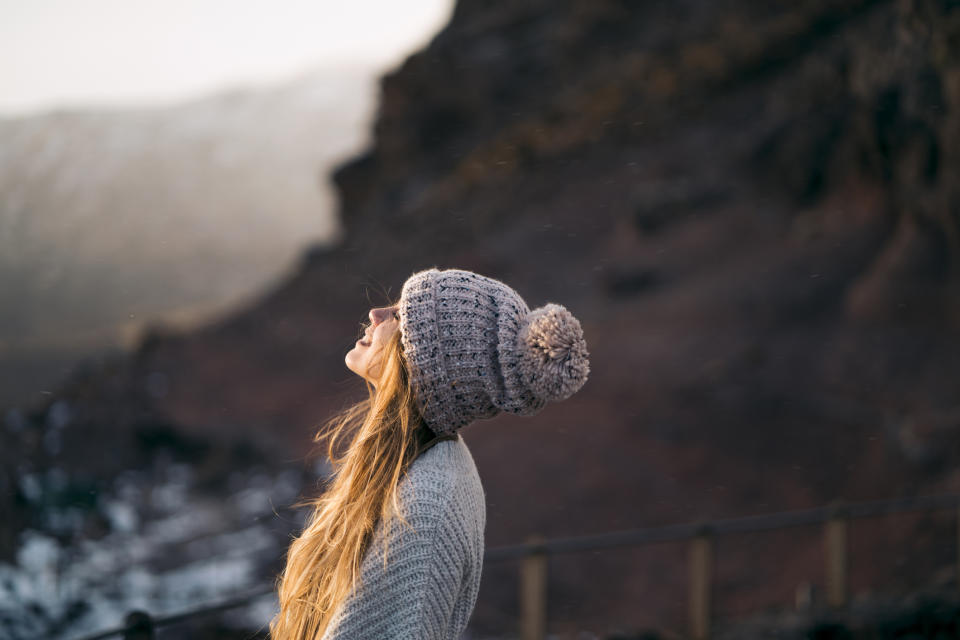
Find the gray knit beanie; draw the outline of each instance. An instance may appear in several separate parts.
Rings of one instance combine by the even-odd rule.
[[[547,402],[566,399],[582,387],[589,373],[589,357],[580,322],[562,305],[550,303],[531,311],[518,293],[502,282],[465,270],[432,268],[412,274],[403,285],[399,305],[401,340],[409,368],[411,385],[419,409],[429,428],[437,434],[452,433],[478,419],[492,417],[503,411],[521,415],[532,415],[541,410]]]

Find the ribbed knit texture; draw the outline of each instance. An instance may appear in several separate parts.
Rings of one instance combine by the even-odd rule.
[[[323,640],[396,639],[457,640],[466,627],[478,594],[482,570],[486,516],[484,493],[472,455],[462,438],[437,443],[415,460],[398,485],[402,513],[414,530],[393,519],[387,527],[377,526],[361,567],[361,585],[341,605],[324,635]],[[383,544],[387,542],[387,566],[384,570]]]
[[[452,433],[478,419],[490,418],[503,411],[519,415],[532,415],[543,409],[547,401],[564,400],[582,387],[589,373],[589,356],[579,321],[562,305],[549,303],[532,311],[517,291],[500,281],[467,270],[430,268],[413,274],[404,282],[399,303],[401,342],[409,365],[411,385],[421,414],[429,427],[437,434]]]

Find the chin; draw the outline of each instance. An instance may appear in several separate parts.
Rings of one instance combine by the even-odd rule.
[[[368,379],[366,368],[366,363],[359,347],[355,346],[345,355],[344,361],[348,369],[362,378]]]
[[[347,368],[353,372],[357,374],[353,360],[352,354],[353,350],[344,357],[344,362]]]

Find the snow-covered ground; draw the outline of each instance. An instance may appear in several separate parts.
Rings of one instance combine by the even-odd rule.
[[[271,475],[259,470],[233,472],[228,483],[232,490],[226,497],[206,495],[195,487],[193,470],[186,464],[159,460],[151,470],[125,472],[115,479],[113,491],[98,494],[95,504],[84,507],[44,508],[43,530],[23,530],[14,564],[0,564],[0,636],[13,640],[32,638],[69,639],[120,626],[126,613],[139,609],[160,617],[200,607],[269,585],[292,531],[300,527],[306,511],[285,509],[301,495],[301,473],[290,470]],[[267,624],[276,607],[275,595],[268,593],[222,617],[225,624],[255,630]],[[45,492],[55,491],[70,481],[59,470],[52,469],[43,474],[26,475],[20,479],[22,494],[42,504]],[[90,520],[91,510],[102,517],[109,532],[98,537],[82,535],[83,523]],[[72,531],[72,543],[64,541]]]

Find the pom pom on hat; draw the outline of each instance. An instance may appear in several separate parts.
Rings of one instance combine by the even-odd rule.
[[[529,312],[522,321],[517,337],[517,347],[521,353],[519,363],[521,378],[535,396],[546,401],[557,401],[567,399],[582,387],[589,374],[589,356],[580,322],[563,306],[552,302]]]

